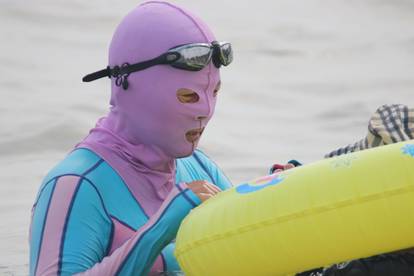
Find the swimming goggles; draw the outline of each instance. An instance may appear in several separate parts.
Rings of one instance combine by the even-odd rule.
[[[211,44],[205,43],[195,43],[182,45],[174,47],[156,58],[133,64],[125,63],[121,66],[108,67],[105,69],[89,74],[82,78],[83,82],[90,82],[104,77],[115,78],[115,84],[118,86],[122,86],[125,91],[128,88],[129,84],[127,79],[130,73],[146,69],[153,66],[162,64],[171,66],[179,69],[191,71],[199,71],[208,65],[211,60],[218,69],[222,65],[227,66],[233,61],[233,51],[230,43],[213,41]]]

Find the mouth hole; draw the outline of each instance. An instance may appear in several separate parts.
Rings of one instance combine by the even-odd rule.
[[[200,128],[202,129],[194,129],[186,132],[185,137],[186,135],[186,140],[191,143],[194,143],[199,140],[204,130],[204,128]]]
[[[176,94],[178,99],[181,103],[194,103],[198,102],[200,98],[198,94],[192,90],[185,88],[180,88],[182,89],[178,89]]]

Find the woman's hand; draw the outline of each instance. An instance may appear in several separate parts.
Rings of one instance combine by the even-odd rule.
[[[270,174],[276,173],[291,169],[295,167],[302,166],[302,164],[296,160],[291,160],[286,164],[274,164],[270,169]]]
[[[203,202],[207,200],[220,192],[222,190],[215,185],[204,180],[200,180],[198,181],[194,181],[187,183],[188,188]]]

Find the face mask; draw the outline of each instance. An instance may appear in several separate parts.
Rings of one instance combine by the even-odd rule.
[[[196,17],[176,7],[164,2],[146,2],[126,16],[116,30],[111,43],[109,53],[109,68],[121,67],[151,60],[164,54],[175,48],[174,52],[178,52],[176,45],[205,44],[211,53],[210,62],[205,62],[204,66],[197,71],[192,71],[161,64],[154,65],[144,69],[128,73],[127,80],[127,89],[115,77],[111,77],[112,86],[111,105],[111,112],[107,120],[116,133],[132,144],[142,144],[156,147],[169,156],[177,158],[190,155],[197,145],[199,136],[213,115],[216,102],[215,91],[220,79],[218,66],[214,64],[214,59],[220,58],[217,52],[221,49],[222,53],[229,49],[219,45],[215,47],[217,55],[214,54],[214,47],[212,43],[216,40],[208,27]],[[177,96],[177,91],[190,90],[196,93],[199,99],[195,102],[182,103]],[[229,54],[222,56],[229,58]]]

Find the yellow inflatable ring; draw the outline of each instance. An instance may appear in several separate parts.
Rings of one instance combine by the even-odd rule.
[[[334,263],[407,248],[414,247],[414,140],[406,142],[385,146],[328,159],[245,183],[221,193],[192,211],[183,222],[177,236],[175,253],[180,265],[188,276],[253,275],[288,275]]]

